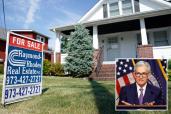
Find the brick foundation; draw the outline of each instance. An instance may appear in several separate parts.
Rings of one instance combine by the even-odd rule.
[[[151,45],[139,45],[137,49],[137,57],[140,58],[153,58],[153,46]]]
[[[57,63],[61,63],[61,53],[56,53],[56,61]]]
[[[57,63],[61,63],[61,53],[56,53],[56,61]],[[51,55],[51,62],[54,63],[54,52],[52,52]]]

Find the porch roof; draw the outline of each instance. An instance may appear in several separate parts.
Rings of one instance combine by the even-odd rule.
[[[140,12],[134,14],[124,15],[114,17],[110,18],[102,19],[94,21],[84,22],[86,23],[81,23],[82,24],[88,29],[90,30],[90,34],[92,34],[91,31],[92,33],[92,28],[94,25],[97,26],[101,25],[105,25],[113,23],[127,22],[126,21],[132,22],[132,20],[135,20],[136,22],[133,22],[133,25],[137,23],[137,19],[138,20],[140,19],[152,17],[166,15],[171,14],[171,8],[167,9],[169,8],[166,9],[158,10],[154,11]],[[68,34],[72,31],[74,30],[74,26],[80,23],[78,23],[73,24],[64,26],[60,26],[49,29],[54,32],[62,32],[62,33],[67,35]],[[138,27],[133,28],[136,29],[140,27]]]

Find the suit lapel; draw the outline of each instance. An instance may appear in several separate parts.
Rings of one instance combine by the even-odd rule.
[[[151,97],[152,97],[152,96],[151,92],[152,94],[150,87],[150,86],[147,82],[147,85],[145,93],[143,100],[143,103],[149,102]]]
[[[139,102],[137,90],[136,83],[134,83],[133,88],[133,92],[134,102],[135,104],[139,104]]]

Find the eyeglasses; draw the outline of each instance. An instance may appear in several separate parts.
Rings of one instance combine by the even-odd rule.
[[[143,76],[144,77],[148,75],[150,73],[142,72],[144,73],[136,72],[135,71],[135,75],[138,77]]]

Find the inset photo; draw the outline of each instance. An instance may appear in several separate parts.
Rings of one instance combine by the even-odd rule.
[[[136,111],[147,110],[166,110],[168,109],[167,96],[167,88],[168,90],[167,82],[168,78],[167,73],[167,59],[117,59],[116,63],[115,92],[115,108],[117,111],[138,110]]]

